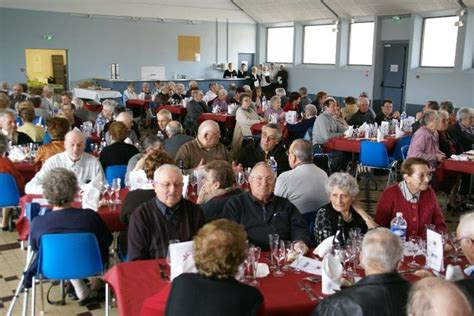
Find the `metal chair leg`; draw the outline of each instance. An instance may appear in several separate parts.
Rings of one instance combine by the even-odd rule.
[[[110,294],[109,287],[108,283],[105,283],[105,316],[109,316],[110,302]]]
[[[36,277],[33,277],[32,280],[32,289],[31,293],[32,297],[31,310],[31,316],[35,316],[35,308],[36,300],[35,302],[36,288]]]
[[[39,280],[40,284],[41,306],[41,314],[43,315],[45,312],[44,295],[44,291],[42,279]]]
[[[22,316],[27,316],[28,309],[28,305],[29,291],[30,290],[26,289],[24,291],[24,297],[22,311]]]

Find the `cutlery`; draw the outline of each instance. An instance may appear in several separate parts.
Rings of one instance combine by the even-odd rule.
[[[303,283],[304,282],[297,282],[299,289],[307,294],[311,301],[317,301],[317,299],[312,292],[307,289]]]
[[[308,283],[304,282],[303,281],[303,286],[304,286],[307,292],[313,294],[313,296],[316,296],[318,300],[322,300],[325,298],[321,296],[316,294],[312,288]]]
[[[304,280],[308,281],[312,283],[317,283],[321,282],[321,277],[308,277],[304,278]]]
[[[169,280],[169,279],[166,273],[166,268],[164,264],[159,264],[160,276],[162,280]]]

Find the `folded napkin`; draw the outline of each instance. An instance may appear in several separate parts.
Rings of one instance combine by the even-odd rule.
[[[102,183],[99,177],[96,177],[94,180],[84,186],[83,187],[82,204],[82,208],[87,208],[96,211],[99,209],[100,198],[101,194]]]
[[[354,128],[351,124],[346,130],[344,133],[344,136],[349,137],[349,138],[353,136],[353,132]]]
[[[377,142],[382,142],[384,138],[384,134],[381,129],[382,128],[378,128],[377,131]]]
[[[176,243],[169,245],[169,249],[170,269],[171,273],[170,277],[171,281],[176,277],[183,273],[196,273],[197,271],[195,266],[195,262],[193,256],[193,241],[186,242]]]
[[[8,154],[9,159],[14,162],[20,161],[24,161],[26,157],[26,155],[20,147],[18,147],[14,146],[13,148],[12,146]]]
[[[257,266],[256,277],[258,278],[262,278],[267,276],[271,273],[270,272],[268,265],[265,263],[258,263]]]
[[[327,254],[324,258],[322,262],[322,293],[326,295],[334,294],[335,292],[340,290],[341,282],[342,278],[343,268],[340,262],[331,254]]]
[[[461,161],[469,161],[469,157],[468,156],[463,154],[458,155],[453,154],[450,158],[454,160]]]
[[[189,182],[189,175],[184,175],[183,178],[183,185],[182,194],[183,198],[187,198],[187,193]]]
[[[323,241],[314,249],[313,254],[314,254],[321,258],[324,258],[326,255],[327,254],[332,251],[332,244],[334,237],[335,236],[330,236]]]
[[[400,123],[400,126],[396,125],[395,136],[396,138],[400,138],[404,136],[403,128],[402,124],[402,120]]]
[[[448,264],[446,271],[445,278],[446,280],[454,282],[459,280],[464,279],[464,275],[462,269],[461,270],[460,266],[454,266],[450,264]]]
[[[140,189],[151,189],[152,187],[148,180],[148,179],[144,170],[134,170],[136,171],[132,171],[129,173],[129,177],[128,184],[130,188],[130,191]]]

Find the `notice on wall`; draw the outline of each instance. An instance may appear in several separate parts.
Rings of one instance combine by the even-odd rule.
[[[390,66],[390,72],[398,72],[399,70],[399,65],[393,64],[391,65]]]
[[[161,66],[142,66],[141,69],[141,80],[147,81],[150,80],[164,80],[165,78],[165,67]]]

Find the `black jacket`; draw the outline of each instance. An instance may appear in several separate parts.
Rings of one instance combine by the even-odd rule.
[[[460,287],[468,299],[471,304],[471,306],[474,306],[474,273],[473,273],[465,279],[461,280],[455,282],[458,287]]]
[[[463,149],[463,151],[467,151],[472,149],[472,146],[474,142],[474,135],[468,133],[461,130],[461,127],[459,122],[456,123],[448,128],[448,132],[453,140],[455,141],[457,145]]]
[[[388,273],[372,275],[363,278],[353,286],[346,288],[324,300],[320,302],[312,314],[312,316],[360,316],[366,316],[370,315],[377,316],[393,316],[397,315],[404,316],[410,287],[410,283],[404,279],[397,273]]]
[[[282,145],[278,144],[265,156],[265,153],[261,147],[259,143],[251,143],[242,149],[238,159],[238,162],[242,164],[244,168],[253,167],[256,163],[267,160],[273,156],[278,164],[277,169],[278,175],[286,171],[291,170],[288,161],[288,157],[285,149]]]
[[[139,153],[138,149],[134,146],[121,141],[122,142],[117,142],[105,147],[100,153],[99,160],[101,164],[104,171],[106,171],[107,167],[117,165],[127,165],[130,158]]]
[[[222,218],[222,214],[225,204],[232,196],[243,193],[242,189],[236,188],[224,194],[217,196],[213,198],[207,202],[201,205],[201,207],[205,217],[206,223],[208,223],[214,220]]]
[[[370,124],[374,124],[375,120],[375,119],[370,111],[368,111],[365,113],[360,112],[360,110],[353,114],[352,116],[348,122],[349,125],[360,126],[364,124],[365,123]]]

